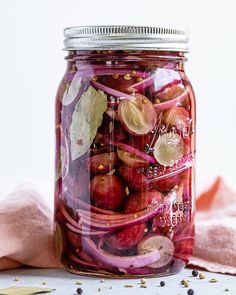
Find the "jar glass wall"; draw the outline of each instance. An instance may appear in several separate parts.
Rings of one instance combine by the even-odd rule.
[[[142,276],[160,276],[177,273],[186,265],[192,253],[194,241],[194,169],[195,147],[195,102],[193,90],[184,70],[185,56],[182,52],[149,50],[132,50],[86,51],[69,51],[67,58],[68,66],[58,90],[56,101],[56,173],[55,196],[55,221],[57,225],[57,243],[61,244],[60,254],[62,263],[73,273],[117,277]]]

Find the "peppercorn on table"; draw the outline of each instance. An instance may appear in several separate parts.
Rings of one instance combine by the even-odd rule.
[[[73,275],[62,269],[42,269],[23,268],[15,270],[0,271],[0,294],[37,294],[35,293],[21,293],[20,288],[18,293],[4,293],[1,290],[12,286],[19,287],[25,286],[32,287],[37,287],[43,290],[46,289],[51,292],[47,294],[62,295],[69,295],[82,294],[86,295],[101,294],[107,294],[111,295],[115,294],[144,295],[166,295],[164,294],[173,295],[196,294],[201,295],[236,294],[236,276],[224,275],[201,271],[195,272],[191,269],[185,269],[176,275],[159,278],[135,279],[121,279],[119,280],[84,277]]]

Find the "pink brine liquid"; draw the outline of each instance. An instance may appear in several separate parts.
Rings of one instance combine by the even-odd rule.
[[[116,277],[142,276],[161,276],[177,273],[187,264],[193,250],[194,240],[194,172],[195,144],[195,101],[192,88],[184,72],[184,58],[181,53],[150,51],[71,51],[67,57],[68,67],[59,87],[56,100],[56,169],[55,202],[56,247],[63,263],[69,271],[79,274],[96,275]]]

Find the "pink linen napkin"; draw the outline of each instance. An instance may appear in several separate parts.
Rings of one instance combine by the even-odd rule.
[[[189,264],[200,267],[213,272],[236,274],[236,193],[230,189],[221,177],[218,177],[209,183],[209,181],[204,185],[200,187],[200,191],[197,195],[197,200],[196,205],[197,209],[196,220],[196,238],[194,252]]]
[[[53,246],[53,215],[46,205],[43,197],[34,189],[28,186],[23,188],[18,189],[4,200],[0,202],[0,269],[15,268],[23,264],[36,267],[59,267],[61,266],[54,255]],[[236,274],[236,193],[229,188],[219,176],[212,181],[201,187],[197,198],[196,231],[196,242],[193,256],[190,261],[191,265],[198,266],[214,272]]]
[[[0,202],[0,269],[7,269],[19,267],[23,264],[35,267],[59,267],[60,265],[54,254],[53,247],[53,214],[46,205],[42,196],[35,190],[32,187],[27,186],[19,188],[5,199]]]

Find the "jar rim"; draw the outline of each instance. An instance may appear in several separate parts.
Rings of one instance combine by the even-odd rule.
[[[189,31],[181,29],[155,26],[123,26],[114,25],[110,26],[78,26],[65,28],[64,33],[65,38],[64,41],[65,50],[92,50],[90,49],[99,50],[152,50],[165,51],[188,52],[189,50],[188,46],[189,40]]]

